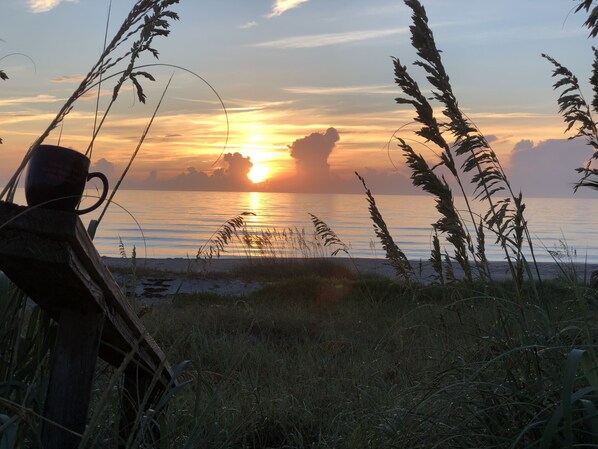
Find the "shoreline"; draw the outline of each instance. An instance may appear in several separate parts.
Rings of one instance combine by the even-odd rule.
[[[260,258],[223,258],[213,259],[205,265],[192,259],[178,258],[138,258],[136,264],[137,268],[173,274],[226,273],[249,264],[260,262]],[[394,270],[386,259],[335,257],[329,257],[330,260],[340,264],[360,274],[375,274],[386,277],[392,278],[396,277]],[[543,279],[554,279],[565,276],[565,272],[575,272],[579,280],[587,279],[589,283],[592,271],[598,271],[598,264],[572,263],[557,264],[556,262],[538,262],[538,270]],[[435,273],[429,261],[410,261],[414,271],[422,282],[428,282],[433,279]],[[511,278],[508,263],[503,261],[490,261],[491,277],[496,280],[505,280]],[[104,264],[109,268],[126,269],[130,267],[130,259],[126,259],[114,257],[102,257]],[[299,262],[309,260],[301,258],[280,259],[289,262]],[[462,276],[462,272],[455,262],[453,266],[457,277]],[[535,268],[532,264],[530,268],[535,276]]]
[[[213,259],[206,265],[193,259],[177,258],[141,258],[136,261],[137,274],[133,276],[131,268],[131,260],[113,257],[102,257],[103,261],[125,292],[134,296],[140,305],[147,306],[172,303],[173,298],[178,294],[193,294],[204,293],[222,296],[246,296],[262,288],[263,282],[225,275],[236,269],[241,269],[251,263],[259,263],[261,259],[235,258],[225,258]],[[372,274],[392,279],[398,277],[386,259],[352,258],[339,258],[329,258],[359,274]],[[537,264],[542,278],[546,280],[550,279],[565,278],[564,269],[575,270],[578,281],[589,284],[592,271],[598,270],[598,264],[567,264],[561,267],[557,263],[542,262]],[[435,273],[429,261],[411,261],[412,266],[422,284],[431,284],[435,279]],[[491,275],[494,280],[506,280],[511,279],[507,262],[490,262]],[[302,262],[310,259],[278,259],[283,262]],[[462,276],[461,271],[454,267],[456,277]]]

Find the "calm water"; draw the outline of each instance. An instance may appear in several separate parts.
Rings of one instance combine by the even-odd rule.
[[[328,224],[343,242],[350,246],[352,257],[383,257],[384,253],[374,234],[364,195],[208,192],[120,191],[114,200],[124,208],[113,205],[105,216],[94,241],[102,255],[119,257],[119,237],[129,254],[134,245],[139,257],[195,257],[199,247],[205,244],[225,221],[245,211],[255,212],[256,216],[247,217],[247,227],[252,230],[266,230],[304,229],[308,235],[314,231],[308,212],[313,213]],[[598,220],[598,199],[568,199],[528,198],[526,217],[535,242],[538,260],[551,261],[548,251],[560,247],[562,242],[577,253],[577,261],[584,262],[587,253],[588,261],[598,264],[598,242],[595,231]],[[376,201],[396,242],[409,258],[414,260],[430,258],[431,224],[437,220],[433,198],[426,196],[376,195]],[[503,260],[503,255],[498,248],[490,246],[489,235],[487,255],[492,260]],[[227,256],[244,255],[241,245],[235,244],[227,249]],[[83,217],[85,222],[97,216],[92,213]],[[23,202],[22,192],[16,202]]]

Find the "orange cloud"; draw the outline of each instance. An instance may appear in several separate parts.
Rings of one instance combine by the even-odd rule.
[[[52,103],[65,100],[63,98],[59,98],[55,96],[42,94],[34,97],[22,97],[14,98],[0,99],[0,106],[9,106],[25,104],[50,103]]]
[[[84,75],[73,75],[71,76],[62,76],[51,79],[52,84],[53,83],[80,83],[84,80]]]

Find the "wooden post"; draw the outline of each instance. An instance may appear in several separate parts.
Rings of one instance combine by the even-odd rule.
[[[132,430],[137,413],[147,411],[162,392],[177,382],[165,355],[148,333],[111,274],[103,263],[90,237],[95,227],[92,222],[89,234],[76,214],[15,205],[0,201],[0,269],[34,301],[58,322],[58,333],[44,412],[45,421],[42,426],[42,440],[45,449],[70,449],[76,447],[85,428],[97,355],[116,368],[127,361],[123,394],[130,399],[144,395],[151,386],[151,398],[145,403],[125,400],[121,436],[127,438]],[[141,404],[145,410],[139,410]]]
[[[76,449],[80,441],[80,435],[84,432],[87,419],[93,376],[101,338],[104,319],[103,313],[89,311],[85,313],[66,309],[59,314],[58,331],[54,356],[52,362],[49,384],[44,413],[41,436],[44,449]]]

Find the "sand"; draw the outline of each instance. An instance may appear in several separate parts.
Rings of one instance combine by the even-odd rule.
[[[250,282],[228,276],[222,276],[223,272],[228,274],[233,270],[247,266],[251,261],[244,258],[227,258],[215,259],[204,265],[193,260],[180,258],[150,259],[137,259],[137,267],[146,270],[134,280],[134,286],[130,274],[130,260],[119,258],[111,258],[105,257],[104,262],[109,269],[113,269],[114,276],[121,285],[125,285],[130,290],[135,289],[136,296],[148,304],[168,302],[177,293],[189,293],[210,292],[214,294],[240,296],[247,295],[261,287],[260,282]],[[589,280],[592,272],[598,269],[598,264],[560,264],[541,261],[537,266],[543,279],[564,278],[574,271],[579,281]],[[394,270],[385,259],[353,258],[334,258],[335,261],[361,274],[374,274],[391,278],[396,277]],[[415,262],[411,264],[422,283],[430,283],[434,278],[434,272],[429,262]],[[511,279],[507,262],[490,262],[491,274],[494,280]]]

